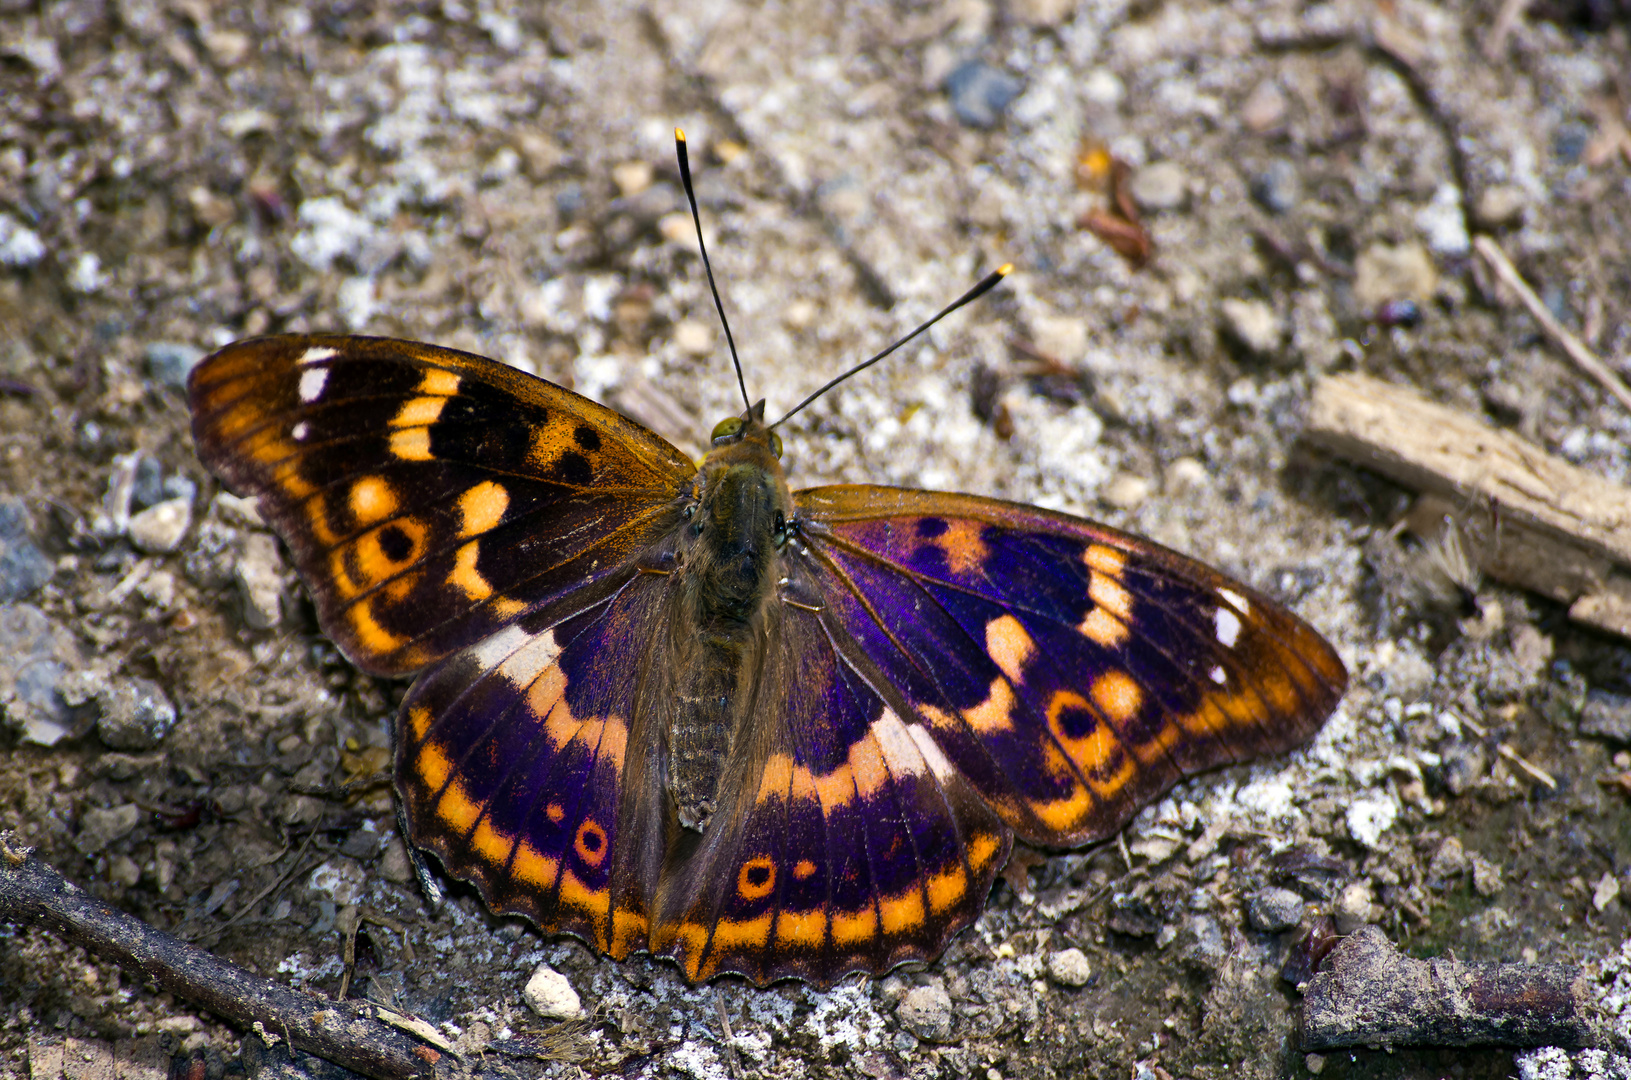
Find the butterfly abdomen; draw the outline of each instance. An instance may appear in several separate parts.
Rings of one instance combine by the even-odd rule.
[[[792,501],[778,463],[765,440],[746,439],[713,450],[702,470],[698,501],[687,529],[679,623],[674,630],[673,651],[677,685],[669,733],[670,787],[682,826],[700,831],[706,828],[716,808],[720,783],[753,699],[762,664],[766,620],[780,574],[780,547]]]

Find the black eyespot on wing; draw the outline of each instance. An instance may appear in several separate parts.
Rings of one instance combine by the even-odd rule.
[[[599,450],[601,446],[601,440],[599,434],[589,427],[580,425],[574,430],[574,438],[578,445],[584,449],[591,452]]]
[[[414,545],[410,537],[397,524],[390,524],[380,530],[378,540],[382,553],[393,562],[402,562],[412,553]]]
[[[557,465],[558,473],[565,482],[577,486],[587,485],[593,477],[593,469],[588,458],[576,452],[568,451],[559,458]]]

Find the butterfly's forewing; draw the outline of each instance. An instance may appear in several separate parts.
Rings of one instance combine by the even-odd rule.
[[[684,455],[649,431],[586,399],[485,358],[416,343],[359,337],[285,336],[239,342],[203,360],[189,379],[194,437],[204,462],[237,490],[257,496],[260,511],[286,542],[310,589],[324,630],[361,668],[378,673],[407,673],[478,641],[526,612],[543,612],[576,590],[609,588],[609,577],[673,526],[674,501],[696,471]]]
[[[1193,772],[1295,747],[1312,735],[1347,686],[1345,669],[1329,645],[1298,617],[1244,585],[1152,543],[1066,515],[971,496],[843,485],[797,493],[803,545],[789,556],[791,578],[821,594],[821,619],[831,636],[851,638],[874,670],[903,696],[912,721],[1012,829],[1035,843],[1074,845],[1110,836],[1141,807]]]
[[[652,951],[674,956],[693,980],[733,971],[761,983],[795,975],[825,986],[850,971],[883,972],[906,960],[937,956],[951,934],[974,918],[1008,852],[1011,834],[929,741],[910,731],[897,693],[868,676],[865,658],[843,655],[848,640],[832,638],[809,594],[802,603],[784,604],[769,633],[770,649],[758,689],[752,745],[739,748],[740,773],[721,788],[731,793],[707,835],[680,848],[660,898],[652,935]]]
[[[545,930],[572,932],[618,959],[646,946],[649,903],[661,870],[667,804],[657,752],[666,679],[661,669],[671,624],[671,577],[636,571],[624,574],[615,592],[551,625],[529,616],[445,661],[415,684],[403,706],[404,727],[397,741],[397,777],[404,812],[416,841],[436,853],[452,875],[474,882],[494,911],[525,914]],[[658,551],[647,553],[652,566],[667,562]]]

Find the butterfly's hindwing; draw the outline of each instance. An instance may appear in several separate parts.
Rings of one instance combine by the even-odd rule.
[[[948,763],[920,727],[914,729],[870,682],[840,654],[815,612],[788,606],[760,687],[762,719],[770,739],[747,756],[754,765],[717,817],[719,834],[700,843],[663,901],[652,948],[675,957],[693,979],[734,971],[761,983],[792,974],[824,985],[853,970],[882,972],[906,960],[936,956],[954,931],[974,919],[1009,849],[1009,833]]]
[[[434,851],[452,874],[475,883],[495,911],[525,914],[545,930],[572,932],[618,958],[646,945],[649,903],[659,875],[663,843],[662,783],[655,751],[661,715],[644,706],[640,675],[664,651],[670,603],[667,578],[638,572],[626,575],[613,595],[551,626],[527,617],[443,662],[417,682],[404,703],[397,741],[397,777],[405,813],[416,842]]]
[[[863,651],[904,693],[944,753],[1013,829],[1035,843],[1078,844],[1110,835],[1143,805],[1190,773],[1298,745],[1319,725],[1345,687],[1345,671],[1327,645],[1284,608],[1194,561],[1082,520],[986,499],[882,488],[837,487],[798,493],[807,551],[794,560],[820,591],[835,633],[850,633]]]
[[[432,347],[380,339],[313,336],[264,339],[235,344],[203,361],[190,379],[195,438],[205,461],[236,489],[258,496],[261,512],[285,539],[314,597],[322,627],[359,666],[384,674],[411,671],[483,638],[519,615],[605,578],[674,527],[677,497],[695,471],[690,462],[656,436],[597,404],[486,359]]]

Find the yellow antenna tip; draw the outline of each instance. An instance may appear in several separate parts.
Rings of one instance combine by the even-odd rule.
[[[1012,263],[1006,263],[995,272],[1000,276],[1007,276],[1014,268]]]
[[[682,128],[676,127],[675,132],[676,142],[686,142],[686,138]]]

